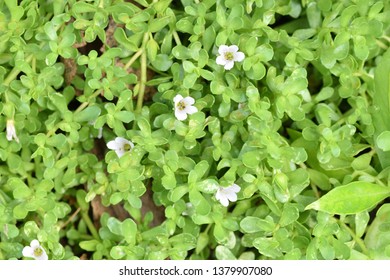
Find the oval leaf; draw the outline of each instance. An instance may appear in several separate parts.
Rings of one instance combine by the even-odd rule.
[[[346,185],[338,187],[329,192],[318,200],[312,203],[306,207],[306,210],[311,209],[322,211],[332,214],[348,215],[349,214],[356,214],[371,208],[383,200],[390,195],[390,188],[366,182],[353,182]]]
[[[383,131],[377,138],[377,144],[378,148],[384,151],[385,152],[390,151],[390,131]]]
[[[253,233],[261,231],[270,232],[274,230],[275,226],[275,224],[267,220],[261,219],[257,217],[248,216],[243,219],[240,224],[241,229],[246,233]]]

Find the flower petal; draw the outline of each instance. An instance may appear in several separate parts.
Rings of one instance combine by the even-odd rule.
[[[30,245],[32,248],[33,249],[38,248],[36,247],[40,247],[40,244],[38,240],[35,239],[31,241]]]
[[[34,250],[29,246],[25,246],[22,251],[22,255],[25,257],[35,257],[34,254]]]
[[[180,102],[183,98],[182,95],[178,94],[173,98],[173,100],[175,104],[175,107],[179,101]]]
[[[117,154],[118,158],[121,158],[125,153],[124,149],[116,149],[115,152]]]
[[[195,106],[187,106],[184,111],[186,114],[193,114],[199,111],[198,110]]]
[[[234,61],[229,61],[225,64],[224,68],[225,70],[229,70],[233,68],[234,64]]]
[[[236,193],[232,192],[230,192],[226,194],[226,198],[231,201],[233,202],[237,201],[237,197]]]
[[[228,200],[225,196],[222,196],[218,199],[217,199],[223,206],[227,207],[229,205],[229,201]]]
[[[119,142],[122,149],[123,149],[126,144],[130,145],[131,149],[134,147],[134,144],[130,141],[124,138],[120,137],[117,137],[122,139],[118,139],[117,142],[117,143]]]
[[[118,149],[118,144],[115,140],[111,140],[113,141],[110,141],[106,144],[108,149],[114,150]]]
[[[11,132],[7,130],[6,137],[8,141],[12,141],[13,136]]]
[[[225,55],[223,54],[229,50],[229,47],[226,45],[223,45],[219,46],[218,53],[221,55]]]
[[[43,248],[40,248],[43,250],[42,255],[37,257],[36,255],[35,259],[38,260],[48,260],[48,256]]]
[[[238,51],[239,47],[238,49],[238,46],[234,45],[230,45],[232,46],[229,46],[227,51],[230,52],[234,53]]]
[[[175,116],[178,120],[182,121],[186,119],[187,117],[187,113],[185,111],[176,109],[175,112]]]
[[[122,137],[117,137],[116,136],[115,141],[120,147],[123,147],[125,144],[129,144],[129,141],[126,139]]]
[[[228,61],[223,57],[225,56],[220,55],[222,56],[218,56],[216,60],[216,63],[219,65],[225,65]]]
[[[238,193],[241,189],[241,187],[236,184],[234,184],[228,187],[229,189],[230,190],[236,193]]]
[[[194,98],[193,98],[189,96],[187,98],[186,96],[183,100],[183,102],[187,105],[193,105],[195,102]]]
[[[238,61],[239,62],[245,59],[245,54],[242,52],[236,52],[234,55],[234,61]]]

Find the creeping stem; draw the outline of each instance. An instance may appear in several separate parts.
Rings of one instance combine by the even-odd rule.
[[[12,81],[16,79],[16,78],[19,74],[22,71],[14,67],[3,82],[3,85],[8,86]],[[34,57],[32,53],[31,55],[28,56],[25,61],[28,63],[31,62],[31,61],[33,58]]]
[[[337,219],[338,224],[346,230],[347,230],[352,237],[354,241],[358,244],[362,251],[366,256],[369,256],[369,252],[366,246],[365,245],[364,241],[356,235],[354,231],[343,222],[342,221]]]
[[[86,224],[89,230],[94,238],[94,239],[99,240],[100,240],[99,234],[98,233],[92,221],[89,216],[87,211],[83,210],[81,210],[81,214],[82,218]]]
[[[131,58],[126,64],[124,67],[125,70],[127,70],[138,58],[144,51],[144,49],[142,48],[138,50]]]
[[[138,97],[137,101],[136,112],[140,113],[141,110],[143,105],[143,100],[145,91],[145,87],[147,79],[147,62],[146,49],[146,45],[148,41],[149,35],[148,33],[145,33],[144,36],[141,49],[143,50],[141,54],[141,75],[139,85],[139,90]]]

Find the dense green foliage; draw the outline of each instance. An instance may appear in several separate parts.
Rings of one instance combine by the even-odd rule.
[[[0,234],[0,259],[23,259],[22,249],[36,238],[52,259],[390,259],[389,195],[390,147],[390,23],[390,2],[386,0],[153,0],[69,0],[5,0],[0,2]],[[246,56],[229,69],[216,62],[222,45],[235,46]],[[195,110],[183,120],[177,119],[174,97],[193,97]],[[120,156],[105,145],[118,136],[135,143]],[[224,206],[217,193],[226,197]]]

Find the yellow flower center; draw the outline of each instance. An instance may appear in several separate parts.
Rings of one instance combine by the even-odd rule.
[[[125,143],[123,147],[125,151],[127,151],[131,150],[131,145],[127,143],[126,144]]]
[[[39,247],[34,249],[34,254],[36,257],[40,257],[43,253],[43,250]]]
[[[234,59],[234,56],[232,52],[226,52],[224,55],[225,60],[229,60],[230,61]]]
[[[177,108],[182,111],[183,110],[187,107],[186,106],[185,102],[182,101],[178,102],[177,107]]]

